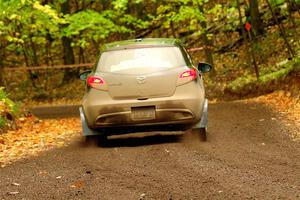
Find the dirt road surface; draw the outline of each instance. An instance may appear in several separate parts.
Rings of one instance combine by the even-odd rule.
[[[143,138],[127,138],[111,140],[106,147],[92,146],[87,146],[81,137],[76,138],[70,146],[44,153],[40,156],[19,161],[0,170],[0,199],[22,199],[26,200],[41,199],[178,199],[300,199],[300,144],[289,137],[290,133],[300,131],[292,123],[287,127],[278,114],[273,112],[261,104],[241,102],[211,104],[209,110],[209,130],[208,141],[200,142],[192,134],[164,136],[154,136]]]

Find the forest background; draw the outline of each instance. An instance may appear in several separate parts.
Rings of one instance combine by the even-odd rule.
[[[205,61],[211,63],[214,69],[205,79],[208,98],[212,100],[237,99],[256,96],[280,90],[284,94],[299,101],[300,75],[299,42],[300,0],[198,0],[89,0],[0,0],[0,122],[1,127],[18,112],[19,105],[25,105],[68,103],[79,103],[84,91],[84,85],[78,78],[78,74],[92,66],[101,52],[101,46],[105,43],[119,40],[152,37],[171,37],[180,39],[191,53],[195,61]]]

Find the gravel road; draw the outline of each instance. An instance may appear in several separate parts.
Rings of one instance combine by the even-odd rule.
[[[190,199],[300,199],[300,142],[293,142],[288,133],[298,131],[296,126],[285,126],[278,114],[273,112],[261,104],[241,101],[211,104],[209,110],[209,130],[208,141],[202,142],[189,133],[182,135],[154,136],[142,138],[126,138],[112,139],[106,147],[90,146],[86,145],[81,137],[76,138],[70,146],[44,153],[40,156],[19,161],[0,170],[0,199],[96,199]]]

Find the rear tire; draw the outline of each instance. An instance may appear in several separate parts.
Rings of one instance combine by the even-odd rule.
[[[102,146],[103,144],[104,146],[107,141],[107,136],[105,135],[93,135],[91,136],[85,136],[85,143],[88,145],[97,145],[97,146],[101,145]]]
[[[207,133],[206,128],[196,128],[192,129],[192,134],[196,136],[200,141],[207,141]]]
[[[100,146],[106,146],[108,141],[108,139],[106,135],[98,135],[97,138],[97,145]]]
[[[98,136],[85,136],[85,143],[88,145],[93,145],[97,144],[97,138],[96,137]]]

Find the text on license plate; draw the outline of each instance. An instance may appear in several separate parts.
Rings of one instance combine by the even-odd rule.
[[[155,108],[154,106],[148,106],[146,107],[132,107],[131,110],[131,116],[133,120],[149,120],[156,119]]]

